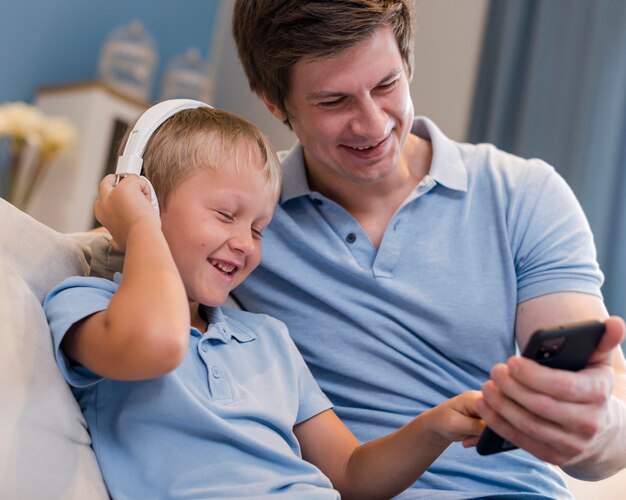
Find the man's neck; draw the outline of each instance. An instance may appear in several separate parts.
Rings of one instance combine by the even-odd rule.
[[[316,179],[309,175],[309,184],[312,190],[317,191],[342,206],[357,220],[376,248],[381,244],[382,237],[389,222],[397,210],[423,178],[429,172],[432,156],[432,147],[430,142],[411,134],[407,139],[397,166],[392,173],[383,179],[372,183],[359,184],[345,179],[333,178],[331,182],[325,182],[325,179]]]

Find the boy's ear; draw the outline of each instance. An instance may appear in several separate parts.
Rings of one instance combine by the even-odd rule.
[[[266,107],[272,115],[284,123],[288,119],[287,115],[276,105],[268,99],[264,93],[260,93],[260,97],[264,103]]]

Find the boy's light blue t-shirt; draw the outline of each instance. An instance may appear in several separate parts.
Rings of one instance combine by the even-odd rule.
[[[119,284],[100,278],[70,278],[54,289],[46,299],[44,305],[52,331],[57,362],[65,378],[71,385],[89,426],[93,447],[112,498],[272,498],[335,499],[340,498],[327,479],[316,467],[302,459],[299,445],[292,426],[332,407],[317,385],[281,322],[267,316],[232,310],[203,308],[210,325],[206,334],[191,328],[188,352],[180,366],[167,375],[146,381],[124,382],[102,379],[84,368],[71,365],[59,347],[66,332],[78,320],[105,309]]]
[[[431,170],[391,218],[379,248],[375,248],[350,212],[308,187],[301,146],[296,145],[283,160],[284,188],[273,220],[264,233],[264,255],[260,266],[233,293],[245,309],[269,314],[283,320],[322,389],[335,405],[335,411],[362,442],[375,439],[400,427],[416,415],[468,389],[479,389],[488,378],[490,368],[516,353],[514,330],[517,304],[528,299],[555,292],[577,292],[600,296],[601,277],[590,228],[571,190],[553,168],[540,160],[525,160],[503,152],[490,145],[469,145],[451,141],[428,118],[415,118],[412,132],[432,142],[433,154]],[[485,457],[453,443],[403,498],[469,498],[488,495],[570,497],[557,471],[521,450]]]

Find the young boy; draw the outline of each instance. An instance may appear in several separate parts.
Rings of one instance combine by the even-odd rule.
[[[116,186],[114,175],[103,178],[94,212],[126,254],[123,272],[113,282],[100,278],[72,277],[51,291],[44,304],[51,326],[58,365],[74,391],[88,423],[94,447],[110,494],[115,498],[191,497],[198,498],[232,497],[339,498],[390,498],[414,482],[452,441],[463,441],[464,446],[474,445],[484,425],[474,411],[479,392],[467,392],[423,413],[393,434],[362,446],[336,416],[290,339],[284,325],[274,318],[218,307],[260,262],[262,233],[270,221],[280,191],[280,166],[269,142],[253,125],[225,111],[202,107],[177,112],[159,127],[146,146],[143,166],[159,200],[160,216],[150,203],[148,182],[135,175],[126,176]]]

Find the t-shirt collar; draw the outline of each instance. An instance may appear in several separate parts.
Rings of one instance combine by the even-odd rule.
[[[411,129],[412,133],[432,142],[433,150],[433,157],[428,175],[438,183],[450,189],[460,191],[467,191],[467,171],[460,153],[459,149],[455,143],[444,135],[442,131],[428,118],[421,116],[415,118]],[[296,142],[290,150],[279,155],[282,161],[283,185],[280,201],[281,205],[289,200],[312,193],[308,183],[304,161],[303,149],[300,143]]]
[[[446,136],[431,120],[425,117],[415,117],[411,131],[411,133],[432,142],[433,153],[430,170],[428,175],[438,183],[452,190],[467,192],[468,176],[466,167],[457,144]]]
[[[199,332],[196,328],[192,328],[192,333],[199,335],[204,339],[216,339],[221,341],[227,343],[234,339],[241,343],[249,342],[257,338],[256,336],[248,327],[225,316],[221,308],[217,307],[211,307],[200,304],[200,314],[206,320],[209,325],[206,333]]]
[[[309,186],[306,173],[303,148],[299,142],[296,142],[289,151],[279,153],[279,158],[281,161],[283,180],[282,190],[279,203],[282,204],[292,199],[310,194],[312,192]]]

